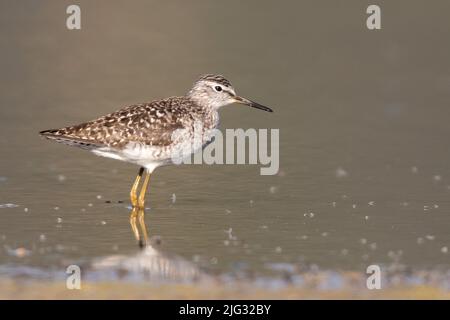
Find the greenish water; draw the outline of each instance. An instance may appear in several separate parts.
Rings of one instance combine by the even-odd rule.
[[[122,106],[185,93],[200,74],[221,73],[231,80],[238,93],[274,108],[273,115],[247,108],[225,107],[221,112],[221,128],[280,128],[280,174],[261,177],[258,166],[220,165],[192,165],[160,168],[153,173],[145,219],[149,235],[161,239],[160,249],[213,273],[271,274],[273,269],[316,265],[323,269],[365,272],[367,265],[400,263],[408,269],[449,269],[450,186],[449,119],[450,78],[449,3],[442,1],[430,3],[411,1],[381,2],[383,29],[370,32],[365,26],[366,1],[349,1],[344,5],[333,1],[277,2],[268,1],[182,2],[167,4],[144,1],[79,1],[82,11],[82,30],[69,32],[65,27],[67,1],[0,2],[0,154],[0,266],[7,277],[20,267],[61,270],[71,263],[90,264],[110,255],[134,256],[139,250],[129,224],[128,192],[137,171],[137,167],[43,140],[37,135],[40,130],[79,123],[116,110]]]

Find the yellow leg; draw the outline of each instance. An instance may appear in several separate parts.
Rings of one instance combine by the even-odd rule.
[[[136,207],[133,207],[131,212],[130,215],[130,224],[134,235],[137,241],[140,242],[140,236],[139,231],[136,225],[136,219],[138,214],[137,209]]]
[[[147,245],[148,243],[148,236],[144,218],[145,213],[144,209],[140,209],[138,213],[139,224],[141,229],[142,236],[139,242],[139,244],[141,248]]]
[[[147,189],[148,183],[149,185],[150,174],[148,171],[145,176],[145,177],[140,193],[138,200],[138,207],[144,209],[145,207],[145,196]]]
[[[137,193],[137,189],[139,185],[140,180],[144,171],[144,169],[142,166],[139,170],[138,174],[132,187],[130,193],[130,197],[132,205],[132,207],[137,207],[138,203]]]
[[[148,236],[145,224],[144,217],[145,213],[144,210],[136,207],[133,207],[131,212],[130,215],[130,223],[132,230],[133,233],[137,242],[138,242],[140,248],[144,248],[148,243]],[[136,223],[137,221],[139,224],[139,228]]]

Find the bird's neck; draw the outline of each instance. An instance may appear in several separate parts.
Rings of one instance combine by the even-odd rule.
[[[217,111],[218,107],[217,109],[211,102],[206,99],[202,98],[201,96],[195,95],[191,95],[188,93],[189,94],[185,97],[189,100],[195,105],[206,111]]]
[[[197,109],[197,112],[193,112],[196,114],[200,121],[202,121],[205,126],[205,129],[212,129],[216,128],[219,124],[219,115],[218,108],[216,108],[206,103],[203,102],[205,101],[200,99],[200,100],[187,96],[187,100],[188,99],[192,102],[193,108]]]

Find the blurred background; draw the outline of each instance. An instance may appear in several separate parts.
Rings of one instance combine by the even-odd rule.
[[[382,30],[368,30],[366,25],[368,1],[170,1],[76,1],[81,9],[81,30],[66,29],[66,9],[73,1],[0,1],[0,273],[7,277],[25,274],[34,277],[52,270],[59,275],[70,262],[91,265],[94,260],[111,255],[131,256],[139,250],[129,225],[129,189],[138,168],[131,165],[99,157],[82,150],[44,141],[37,132],[87,121],[127,105],[186,93],[197,77],[205,73],[222,74],[231,81],[238,93],[275,109],[273,115],[248,108],[222,108],[221,128],[280,128],[280,172],[274,176],[261,176],[257,165],[174,166],[159,168],[152,176],[146,220],[149,236],[158,241],[161,252],[173,254],[210,274],[263,278],[310,268],[322,270],[365,272],[367,265],[397,266],[401,273],[413,270],[449,270],[450,224],[450,154],[448,146],[450,82],[449,1],[376,1],[381,8]]]

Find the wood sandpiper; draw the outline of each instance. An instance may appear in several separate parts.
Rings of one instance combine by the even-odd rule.
[[[160,166],[173,163],[174,150],[185,144],[190,144],[194,138],[194,126],[196,122],[201,124],[203,136],[212,138],[212,132],[218,127],[219,121],[218,108],[234,103],[242,104],[272,113],[272,109],[237,95],[230,82],[221,75],[204,75],[197,80],[190,91],[185,96],[169,98],[125,107],[117,111],[88,122],[58,129],[46,130],[39,133],[46,138],[69,145],[87,149],[97,155],[133,163],[140,166],[138,174],[132,186],[130,193],[131,202],[133,207],[144,208],[145,196],[150,176],[154,169]],[[173,133],[179,129],[185,129],[185,134],[175,140]],[[146,174],[138,197],[137,192],[144,171]],[[193,154],[208,143],[207,138],[197,149],[192,149]]]

